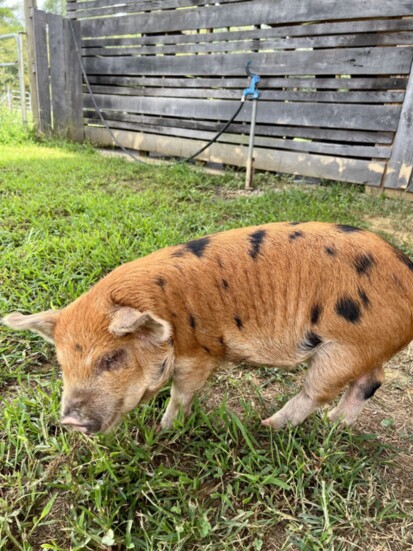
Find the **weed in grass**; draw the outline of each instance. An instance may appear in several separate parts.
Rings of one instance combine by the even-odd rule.
[[[188,421],[178,420],[172,431],[158,434],[155,429],[169,396],[166,388],[150,404],[139,407],[113,433],[93,438],[66,432],[59,424],[60,378],[52,348],[38,337],[1,330],[0,347],[2,366],[0,373],[0,549],[41,550],[125,549],[154,550],[328,550],[373,549],[388,544],[393,551],[409,548],[406,507],[383,479],[393,453],[376,435],[361,435],[329,425],[323,417],[313,417],[302,427],[273,434],[259,424],[269,406],[267,392],[284,380],[284,392],[289,392],[294,376],[263,368],[258,375],[241,376],[242,366],[210,383],[214,406],[208,407],[203,396]],[[261,195],[242,196],[242,176],[234,172],[217,177],[183,166],[147,167],[99,157],[91,147],[52,142],[34,143],[30,135],[3,137],[0,164],[0,311],[36,311],[69,303],[115,266],[170,244],[232,227],[281,220],[323,220],[367,226],[369,216],[395,216],[403,220],[410,216],[403,203],[365,196],[358,188],[341,185],[302,187],[287,186],[274,176],[260,175]]]

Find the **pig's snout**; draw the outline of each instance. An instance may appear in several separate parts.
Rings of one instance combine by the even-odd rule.
[[[96,419],[92,419],[82,420],[72,413],[73,414],[63,416],[61,419],[61,424],[70,428],[76,431],[85,433],[86,434],[90,434],[95,433],[100,431],[102,424],[100,420]]]

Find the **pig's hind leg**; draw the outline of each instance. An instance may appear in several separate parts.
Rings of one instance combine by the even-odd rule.
[[[270,417],[262,421],[262,423],[275,429],[280,429],[288,425],[296,426],[300,424],[313,412],[318,408],[334,399],[338,394],[348,383],[357,379],[368,370],[360,361],[360,356],[356,351],[335,343],[329,342],[319,348],[310,361],[310,366],[307,373],[303,389],[285,404],[283,408]],[[348,399],[341,405],[340,412],[347,411]]]
[[[331,421],[341,420],[345,425],[350,425],[354,423],[367,402],[381,385],[385,376],[383,367],[379,367],[369,372],[351,383],[343,395],[338,405],[329,412],[328,416]]]

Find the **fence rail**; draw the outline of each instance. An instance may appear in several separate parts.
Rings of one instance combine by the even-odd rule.
[[[413,3],[409,0],[377,0],[337,2],[333,0],[278,0],[276,6],[272,0],[223,0],[216,4],[203,0],[68,0],[68,18],[75,24],[84,66],[99,108],[120,141],[128,147],[168,155],[189,156],[209,140],[232,114],[246,85],[245,66],[248,60],[262,78],[260,88],[262,93],[257,116],[255,158],[256,168],[406,190],[411,178],[413,161],[413,84],[412,71],[413,49]],[[56,130],[63,129],[77,117],[75,126],[81,134],[82,114],[86,137],[99,144],[112,144],[113,140],[98,118],[86,88],[67,112],[59,100],[61,93],[53,92],[81,85],[80,70],[68,41],[63,52],[58,38],[67,32],[69,21],[35,10],[34,18],[38,39],[49,44],[50,57],[51,99],[44,87],[42,94],[57,123],[50,122]],[[251,107],[248,103],[236,121],[214,146],[204,152],[200,158],[235,165],[245,165]],[[75,69],[76,78],[63,80],[63,67],[67,73]]]
[[[0,106],[6,106],[10,110],[16,109],[16,110],[21,108],[22,99],[21,98],[21,94],[19,90],[9,89],[0,96]],[[26,109],[29,113],[31,110],[31,97],[29,92],[25,92],[25,101]]]

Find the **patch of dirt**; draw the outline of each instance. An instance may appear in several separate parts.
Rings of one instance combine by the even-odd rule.
[[[258,197],[263,195],[264,191],[257,189],[250,190],[242,189],[230,189],[224,188],[218,187],[220,188],[216,188],[216,195],[225,200],[231,200],[236,199],[240,197]]]
[[[413,516],[413,341],[410,346],[393,357],[385,367],[386,379],[383,385],[366,405],[353,429],[355,432],[364,434],[371,433],[376,434],[380,442],[391,447],[395,453],[390,452],[392,463],[388,466],[384,465],[382,471],[378,475],[386,480],[390,492],[398,498],[402,510]],[[252,403],[262,417],[271,415],[284,404],[286,395],[291,397],[298,392],[302,385],[306,371],[302,366],[291,372],[268,368],[256,368],[239,365],[228,365],[219,370],[206,389],[206,408],[211,409],[219,406],[226,396],[228,408],[232,409],[242,419],[245,414],[240,404],[244,401]],[[399,541],[401,534],[396,533],[401,527],[395,524],[395,534],[388,533],[389,541]],[[393,549],[393,547],[380,547],[382,540],[375,549]]]
[[[393,216],[391,217],[366,217],[366,221],[368,224],[370,229],[375,232],[385,232],[392,235],[394,237],[401,243],[406,243],[411,246],[413,246],[413,232],[404,229],[400,229],[399,226],[407,225],[403,221],[399,220]]]
[[[259,197],[271,190],[272,193],[280,193],[286,190],[291,190],[291,182],[286,179],[280,180],[279,178],[272,181],[265,181],[265,184],[257,180],[254,188],[250,190],[243,189],[228,189],[227,187],[215,186],[215,195],[225,200],[233,200],[242,197]],[[305,184],[300,184],[300,190],[304,193],[313,189],[315,185]]]

